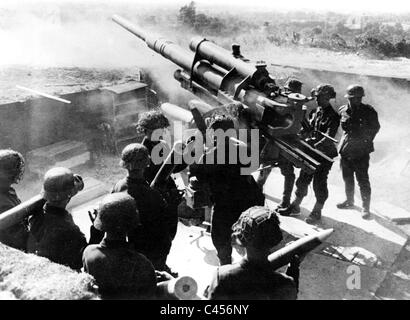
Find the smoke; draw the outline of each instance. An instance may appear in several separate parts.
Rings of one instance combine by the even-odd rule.
[[[148,15],[159,12],[151,8],[141,8],[141,3],[130,4],[129,2],[114,4],[106,4],[89,2],[84,5],[76,4],[70,6],[47,2],[22,8],[16,6],[0,7],[0,42],[2,46],[0,53],[0,70],[11,65],[18,65],[41,68],[95,68],[110,69],[135,67],[149,72],[149,76],[155,83],[157,88],[166,95],[166,98],[175,103],[181,101],[181,96],[185,97],[185,94],[173,77],[176,66],[149,49],[142,41],[112,21],[111,17],[114,13],[130,17],[130,11]],[[153,32],[153,27],[142,25],[137,16],[133,15],[130,20]],[[166,26],[162,29],[156,29],[160,32],[166,31]]]

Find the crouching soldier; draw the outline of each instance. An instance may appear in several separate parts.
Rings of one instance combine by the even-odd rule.
[[[132,245],[127,242],[127,233],[135,228],[139,222],[139,217],[135,201],[131,196],[125,193],[115,193],[105,197],[100,204],[97,216],[94,222],[94,227],[98,230],[106,233],[100,244],[89,245],[84,251],[83,256],[83,266],[85,271],[94,277],[99,288],[99,292],[103,299],[151,299],[155,297],[156,287],[156,276],[153,265],[145,256],[137,252]]]
[[[144,173],[150,162],[148,149],[142,144],[135,143],[127,146],[123,149],[121,157],[120,165],[128,171],[128,175],[114,186],[112,192],[126,192],[134,198],[140,218],[140,226],[129,230],[128,236],[130,241],[135,247],[135,249],[145,255],[153,264],[156,270],[168,270],[166,263],[167,257],[170,251],[172,240],[168,229],[166,211],[167,208],[166,203],[161,195],[158,191],[151,188],[145,178]]]
[[[232,227],[232,241],[244,255],[243,259],[240,263],[221,266],[216,270],[211,283],[205,291],[205,296],[212,300],[295,300],[297,297],[299,273],[299,259],[295,257],[291,263],[287,270],[286,275],[275,271],[270,264],[268,260],[268,256],[273,247],[279,244],[282,240],[282,233],[279,227],[279,220],[275,213],[267,208],[263,207],[255,206],[242,213],[238,220]]]
[[[19,182],[23,175],[25,164],[23,156],[20,153],[13,150],[0,150],[0,214],[16,206],[21,203],[12,185]],[[27,239],[27,230],[25,222],[21,222],[4,230],[0,231],[0,242],[11,247],[25,251]]]
[[[82,266],[82,251],[87,244],[85,236],[74,222],[70,213],[66,211],[66,207],[73,196],[83,189],[84,185],[81,177],[72,173],[68,168],[58,167],[45,172],[42,195],[46,202],[43,208],[43,212],[33,215],[29,220],[29,236],[27,244],[27,251],[49,259],[54,262],[64,265],[76,270],[80,270]]]

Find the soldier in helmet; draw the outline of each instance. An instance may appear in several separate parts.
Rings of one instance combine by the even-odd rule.
[[[276,209],[283,209],[289,207],[290,203],[291,196],[295,181],[295,176],[293,163],[288,160],[284,158],[280,158],[278,162],[278,166],[280,169],[280,171],[284,178],[284,182],[283,193],[281,202]],[[299,80],[290,78],[284,85],[285,92],[286,94],[295,93],[301,93],[303,83]],[[266,181],[272,169],[273,168],[269,167],[260,171],[257,177],[257,181],[258,185],[262,188]],[[264,166],[264,164],[261,165]]]
[[[151,188],[144,174],[146,169],[150,163],[150,159],[148,149],[142,144],[135,143],[127,145],[123,150],[121,157],[120,165],[128,171],[128,175],[114,186],[112,192],[126,192],[135,199],[140,219],[141,225],[129,231],[128,236],[130,241],[135,247],[137,251],[145,255],[153,264],[156,270],[169,270],[166,265],[166,260],[172,244],[172,239],[167,225],[168,221],[165,215],[167,207],[166,202],[158,191]]]
[[[282,233],[279,227],[279,220],[275,213],[266,207],[255,206],[243,212],[236,223],[232,227],[232,242],[241,249],[244,255],[243,260],[236,264],[232,264],[219,267],[214,274],[213,279],[209,287],[206,289],[205,296],[212,300],[294,300],[297,298],[300,260],[295,256],[287,270],[286,275],[273,270],[267,258],[272,249],[282,241]]]
[[[100,203],[98,213],[94,223],[95,228],[105,233],[104,238],[101,243],[87,246],[83,254],[83,269],[94,277],[99,288],[99,292],[103,299],[147,299],[154,298],[156,287],[156,277],[153,265],[145,256],[137,252],[131,244],[127,242],[127,233],[135,229],[139,222],[139,216],[135,201],[131,196],[126,193],[115,193],[106,196]]]
[[[336,97],[336,93],[332,85],[326,84],[321,84],[312,90],[312,95],[315,97],[318,107],[309,114],[309,126],[301,134],[305,137],[307,142],[315,148],[322,152],[329,157],[333,158],[337,156],[337,149],[334,142],[319,133],[323,133],[332,138],[336,135],[340,122],[340,117],[334,110],[330,102],[330,100]],[[296,187],[295,198],[289,207],[277,211],[282,215],[293,215],[300,214],[300,205],[303,199],[307,194],[309,184],[313,181],[313,187],[316,199],[316,202],[306,222],[311,223],[321,219],[321,212],[328,195],[327,180],[332,164],[330,161],[320,165],[313,174],[308,173],[302,170],[296,182]]]
[[[19,182],[23,175],[25,163],[22,155],[16,151],[7,149],[5,150],[0,150],[0,214],[16,206],[21,203],[12,185]],[[3,244],[22,250],[26,249],[27,233],[25,222],[23,222],[7,228],[9,229],[1,231],[0,240]]]
[[[242,212],[251,206],[264,204],[264,196],[251,175],[241,175],[241,168],[246,165],[238,163],[230,163],[231,156],[235,156],[231,152],[240,152],[241,147],[247,149],[247,145],[237,144],[226,135],[224,142],[216,139],[214,147],[209,150],[203,156],[198,163],[190,166],[190,173],[191,177],[196,177],[199,183],[208,184],[212,203],[211,236],[221,265],[230,264],[232,260],[231,231],[232,224],[236,221]],[[211,120],[208,128],[216,131],[221,129],[224,133],[234,129],[234,123],[232,117],[228,115],[215,115]]]
[[[84,185],[82,179],[79,175],[73,174],[71,170],[61,167],[55,167],[45,173],[42,191],[42,195],[46,202],[41,213],[33,215],[29,220],[29,236],[27,244],[27,251],[47,258],[56,263],[62,264],[76,270],[80,270],[82,266],[82,251],[87,244],[85,236],[74,222],[70,213],[66,211],[66,207],[73,196],[83,189]]]
[[[345,96],[349,103],[339,108],[339,113],[341,116],[341,124],[344,134],[339,152],[341,156],[341,164],[343,179],[345,183],[346,200],[336,206],[340,209],[348,209],[354,207],[354,174],[360,187],[362,202],[362,218],[370,218],[370,211],[371,189],[368,172],[370,155],[374,150],[373,140],[380,129],[380,125],[378,119],[378,114],[372,106],[362,103],[362,99],[365,95],[363,87],[358,85],[350,85]]]
[[[170,148],[163,139],[166,130],[170,125],[168,120],[160,110],[152,110],[141,114],[141,115],[137,124],[137,131],[141,132],[145,135],[142,143],[148,150],[151,155],[154,148],[163,148],[160,155],[163,156],[163,152],[171,152]],[[178,218],[178,206],[182,199],[180,194],[172,177],[170,176],[163,184],[158,186],[158,188],[167,203],[166,215],[167,219],[167,225],[172,239],[174,239],[177,230]],[[148,166],[145,170],[145,179],[150,183],[153,181],[157,173],[161,167],[162,163],[154,163],[151,158]],[[174,168],[173,173],[177,173],[185,169],[188,166],[184,164],[179,164]]]

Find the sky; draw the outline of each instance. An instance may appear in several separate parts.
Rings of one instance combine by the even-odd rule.
[[[250,8],[254,10],[259,10],[274,9],[282,11],[298,10],[317,11],[332,11],[346,13],[350,12],[395,13],[410,12],[410,0],[345,0],[341,1],[329,0],[290,0],[292,1],[281,0],[196,0],[197,6],[218,6],[222,5],[231,7],[244,8]],[[181,6],[190,2],[192,0],[110,0],[113,3],[121,1],[129,1],[137,3],[141,3],[154,5],[163,4],[173,4]],[[29,2],[33,3],[40,2],[37,0],[0,0],[0,5],[8,3],[20,3]],[[72,1],[73,2],[95,2],[97,3],[102,1],[107,2],[108,0],[46,0],[52,2]]]

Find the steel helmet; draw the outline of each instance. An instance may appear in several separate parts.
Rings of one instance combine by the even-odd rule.
[[[44,199],[48,201],[53,202],[69,199],[72,197],[84,188],[84,184],[81,176],[72,173],[70,169],[62,167],[57,167],[49,170],[45,173],[42,192],[41,192]]]
[[[232,227],[233,232],[232,237],[233,242],[244,247],[251,245],[258,248],[270,248],[278,244],[283,238],[282,233],[279,227],[279,220],[275,213],[268,208],[260,206],[254,206],[243,212],[236,223]]]
[[[139,215],[134,198],[124,192],[108,194],[100,203],[97,216],[94,222],[94,227],[100,231],[109,232],[126,232],[139,225]]]
[[[316,87],[317,88],[312,89],[312,95],[317,97],[317,96],[321,95],[325,95],[326,96],[330,99],[332,99],[336,97],[336,93],[334,88],[332,85],[328,84],[321,84]]]
[[[147,130],[153,130],[166,128],[170,126],[169,120],[168,120],[162,112],[162,111],[158,109],[153,109],[155,110],[148,111],[141,114],[137,123],[136,128],[138,132],[143,132]]]
[[[299,93],[301,92],[303,83],[300,81],[296,79],[288,79],[284,86],[284,88],[295,93]]]
[[[0,150],[0,178],[5,178],[12,183],[17,183],[22,177],[24,173],[25,166],[25,162],[23,156],[19,152],[9,149]]]
[[[146,168],[149,164],[150,160],[149,153],[148,149],[143,145],[138,143],[134,143],[126,146],[122,151],[120,165],[128,170],[142,169]]]
[[[364,89],[362,86],[354,84],[355,85],[351,85],[347,88],[345,98],[360,97],[366,96],[365,95]]]

